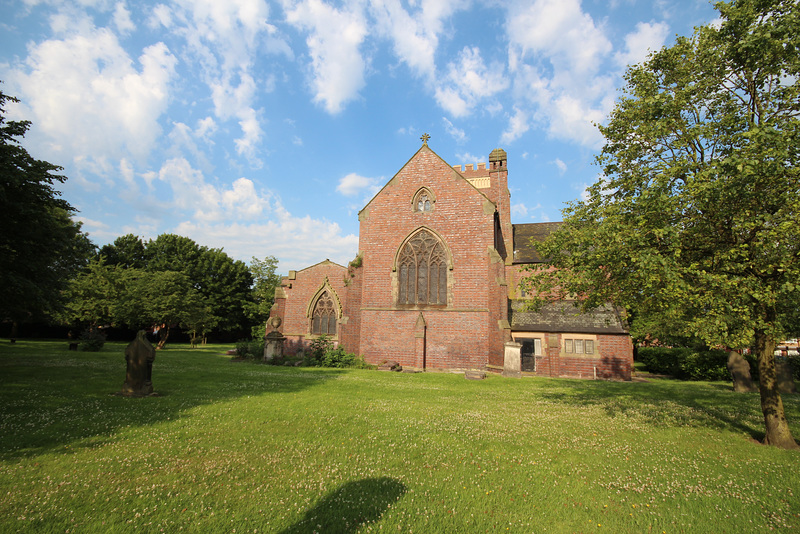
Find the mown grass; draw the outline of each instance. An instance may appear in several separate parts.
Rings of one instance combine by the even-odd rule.
[[[7,532],[349,532],[750,532],[800,529],[800,454],[758,445],[762,422],[757,394],[734,394],[726,383],[660,381],[625,383],[498,377],[471,382],[456,374],[402,374],[373,371],[290,368],[231,362],[222,352],[230,347],[170,348],[157,354],[152,379],[160,396],[138,399],[115,396],[125,377],[124,344],[108,344],[101,353],[68,353],[65,343],[23,341],[0,344],[0,531]],[[800,436],[800,403],[797,396],[784,397],[794,436]]]

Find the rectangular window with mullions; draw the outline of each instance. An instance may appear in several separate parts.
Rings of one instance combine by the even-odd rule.
[[[576,339],[564,339],[564,353],[571,354],[595,354],[595,345],[594,340]]]

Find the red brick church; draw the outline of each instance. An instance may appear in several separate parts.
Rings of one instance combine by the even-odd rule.
[[[277,291],[272,316],[281,317],[280,331],[285,337],[284,353],[295,354],[317,337],[323,335],[375,365],[393,359],[409,370],[503,370],[506,351],[511,347],[521,354],[521,371],[543,376],[631,379],[632,343],[623,321],[612,306],[582,316],[568,303],[550,306],[536,313],[527,310],[518,284],[525,265],[541,261],[531,243],[552,231],[560,223],[511,224],[506,151],[497,148],[491,152],[488,164],[450,166],[428,146],[426,134],[422,146],[360,212],[359,255],[346,267],[327,260],[301,270],[291,271]]]

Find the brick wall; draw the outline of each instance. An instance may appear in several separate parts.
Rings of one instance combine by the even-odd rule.
[[[339,339],[346,330],[349,324],[341,325],[341,319],[347,306],[346,302],[347,296],[346,286],[344,282],[347,268],[327,260],[297,272],[282,280],[283,298],[275,298],[279,308],[283,310],[282,322],[280,330],[287,339],[284,348],[284,354],[293,355],[299,350],[305,348],[314,336],[310,336],[309,306],[312,300],[323,287],[329,288],[334,293],[334,301],[339,303],[340,308],[337,335],[333,337],[334,342],[338,344]]]
[[[463,368],[482,367],[486,364],[490,341],[495,334],[489,331],[496,311],[490,312],[490,307],[497,306],[492,294],[496,279],[489,280],[489,250],[494,244],[494,203],[424,145],[360,213],[360,249],[364,254],[362,270],[360,349],[366,360],[375,364],[385,360],[395,360],[406,366],[419,367],[416,346],[415,327],[421,311],[427,326],[425,330],[426,368]],[[397,274],[394,270],[396,255],[408,237],[422,227],[441,238],[448,252],[452,269],[448,270],[448,305],[443,308],[421,307],[398,307],[397,302]],[[412,200],[421,187],[427,187],[434,196],[433,209],[428,214],[414,211]]]

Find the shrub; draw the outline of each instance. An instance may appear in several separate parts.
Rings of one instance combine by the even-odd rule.
[[[706,351],[693,351],[684,358],[680,365],[683,379],[695,380],[722,381],[732,379],[727,368],[728,352],[724,350],[708,350]]]
[[[677,379],[686,380],[700,380],[719,381],[731,379],[727,367],[728,352],[721,350],[697,350],[685,348],[643,347],[638,350],[639,359],[646,367],[652,373],[669,375]]]
[[[237,342],[235,346],[236,356],[240,358],[257,360],[263,358],[264,348],[264,340],[250,340],[242,339]]]
[[[80,334],[79,339],[79,350],[86,351],[96,352],[101,350],[106,340],[106,334],[96,327],[89,327]]]
[[[328,351],[333,349],[333,343],[327,336],[323,335],[311,341],[308,351],[304,354],[304,365],[315,366],[322,366],[325,355]]]
[[[792,375],[796,381],[800,381],[800,356],[788,356],[787,360],[792,369]]]
[[[304,365],[323,367],[340,368],[368,368],[369,366],[362,358],[348,352],[342,347],[334,348],[331,340],[324,335],[312,341],[309,348],[304,357]]]

